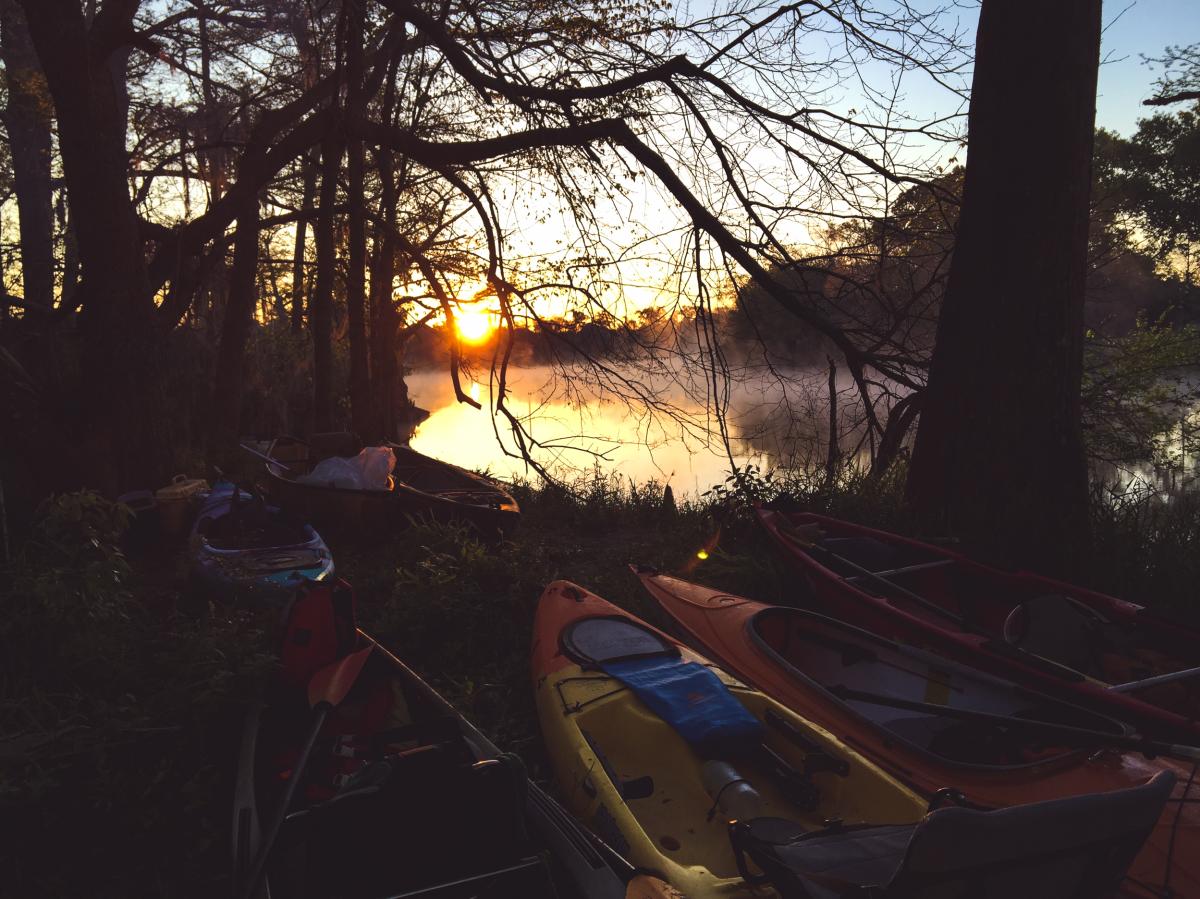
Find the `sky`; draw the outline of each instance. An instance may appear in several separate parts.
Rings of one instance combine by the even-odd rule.
[[[1128,136],[1135,130],[1137,119],[1153,113],[1155,108],[1141,106],[1142,101],[1152,95],[1152,86],[1160,70],[1146,65],[1140,56],[1160,57],[1167,45],[1185,45],[1200,42],[1200,0],[1106,0],[1104,7],[1105,30],[1102,39],[1102,63],[1099,78],[1097,106],[1097,125]]]

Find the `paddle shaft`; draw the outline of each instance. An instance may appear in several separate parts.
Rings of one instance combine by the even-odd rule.
[[[266,863],[283,822],[286,817],[296,790],[301,780],[314,746],[328,714],[333,707],[329,702],[321,702],[315,707],[313,722],[303,747],[289,777],[276,811],[241,895],[241,899],[252,899],[266,868]]]
[[[1200,666],[1188,669],[1180,670],[1135,681],[1114,685],[1108,688],[1111,692],[1118,693],[1130,692],[1145,688],[1172,683],[1200,676]]]
[[[276,465],[285,472],[292,472],[291,468],[283,463],[267,454],[248,446],[244,444],[239,444],[239,448],[269,463]]]
[[[1030,667],[1038,668],[1054,676],[1071,680],[1080,680],[1083,676],[1077,671],[1052,660],[996,639],[994,635],[970,623],[962,617],[943,608],[914,592],[902,587],[832,551],[818,545],[814,542],[780,528],[780,532],[805,549],[820,552],[849,568],[861,577],[878,585],[959,626],[963,631],[988,639],[986,650],[1018,660]]]
[[[859,578],[869,581],[911,601],[925,609],[946,619],[968,630],[973,630],[964,618],[943,608],[935,603],[916,593],[898,585],[879,574],[859,565],[843,556],[804,538],[797,534],[793,535],[786,530],[780,529],[787,537],[807,550],[822,553],[854,572]]]
[[[266,863],[306,768],[319,734],[330,711],[342,702],[357,680],[374,648],[372,643],[339,658],[314,673],[308,684],[308,699],[314,714],[310,730],[286,784],[277,809],[240,899],[252,899],[266,868]]]
[[[936,716],[992,724],[997,726],[1038,732],[1051,735],[1103,743],[1113,746],[1140,752],[1148,756],[1163,755],[1200,762],[1200,748],[1152,741],[1143,738],[1118,735],[1067,725],[944,706],[837,686],[829,691],[842,700],[859,701],[929,714]]]

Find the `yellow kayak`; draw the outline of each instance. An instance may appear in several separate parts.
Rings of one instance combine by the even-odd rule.
[[[541,598],[535,624],[532,665],[541,728],[564,803],[602,838],[643,870],[656,873],[689,898],[775,896],[773,887],[746,882],[757,873],[741,865],[729,837],[732,819],[779,818],[810,832],[852,825],[911,825],[924,817],[927,802],[822,729],[747,686],[671,638],[576,585],[561,581],[549,585]],[[681,700],[712,710],[728,700],[752,727],[742,746],[724,734],[702,733],[705,743],[689,742],[619,678],[606,672],[661,654],[657,644],[694,671],[702,666],[718,678],[717,697],[685,685]],[[595,664],[606,652],[613,665]],[[704,728],[711,710],[696,719]]]

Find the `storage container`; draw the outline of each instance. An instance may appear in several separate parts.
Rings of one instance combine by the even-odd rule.
[[[181,536],[187,528],[192,502],[200,492],[208,489],[208,482],[202,479],[189,478],[182,474],[177,474],[170,484],[157,490],[155,494],[162,532],[169,536]]]

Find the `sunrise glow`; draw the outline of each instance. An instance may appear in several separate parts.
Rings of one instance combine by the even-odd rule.
[[[460,339],[468,343],[478,343],[484,341],[490,335],[494,328],[493,315],[483,310],[469,309],[460,311],[455,315],[455,325]]]

